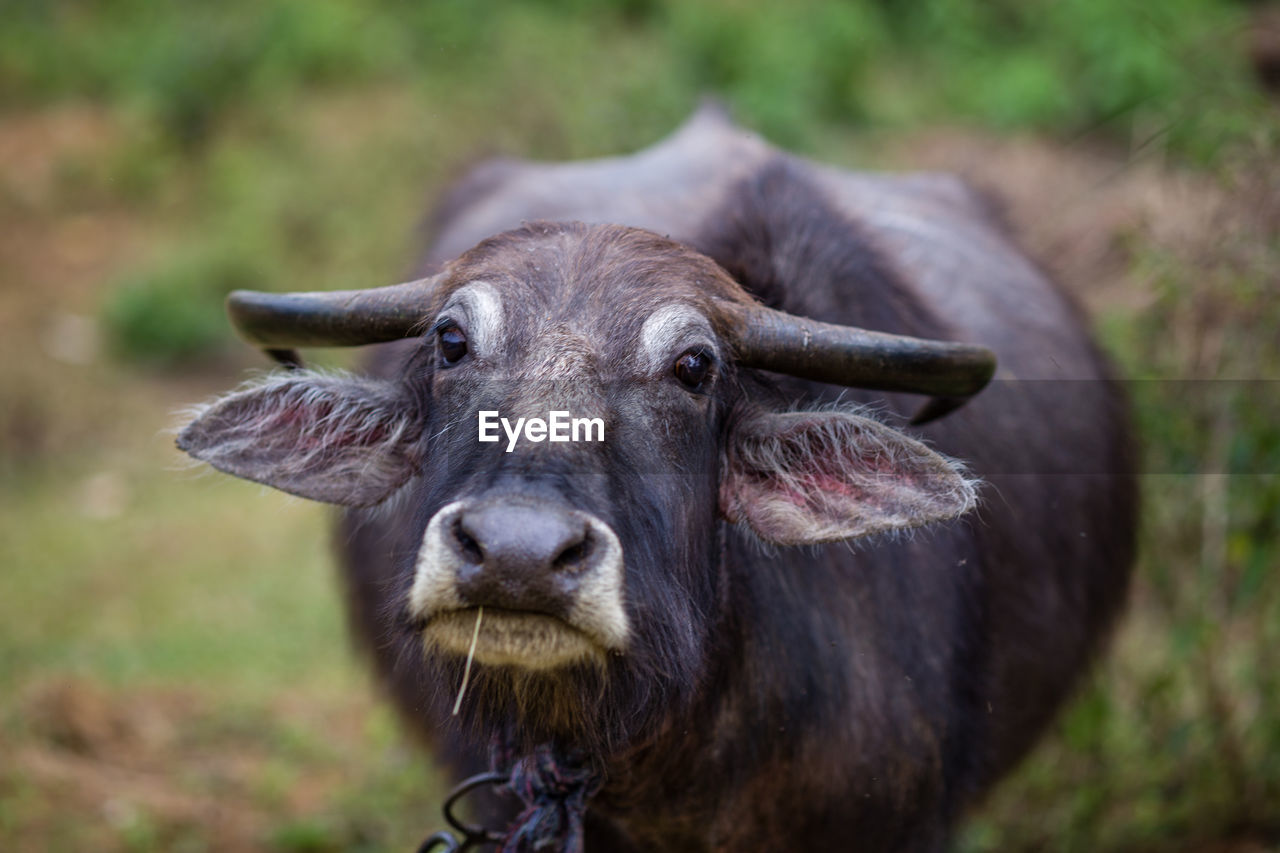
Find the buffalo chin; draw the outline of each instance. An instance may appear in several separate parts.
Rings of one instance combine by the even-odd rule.
[[[420,635],[427,650],[467,656],[475,636],[474,661],[489,666],[509,666],[535,670],[547,670],[570,665],[593,662],[604,664],[606,651],[582,631],[555,617],[539,613],[485,608],[478,635],[475,632],[477,608],[441,612],[427,622]]]

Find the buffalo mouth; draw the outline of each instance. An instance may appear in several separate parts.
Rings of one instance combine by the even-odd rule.
[[[607,650],[596,640],[580,629],[556,617],[544,613],[485,607],[481,616],[477,607],[469,607],[437,613],[421,625],[421,637],[426,649],[464,656],[470,655],[474,638],[474,661],[491,666],[514,666],[529,669],[549,669],[586,661],[602,662]],[[476,628],[478,616],[481,624]]]

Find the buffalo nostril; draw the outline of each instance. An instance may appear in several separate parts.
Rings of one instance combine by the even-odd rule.
[[[585,564],[590,548],[588,540],[584,535],[584,538],[562,550],[552,563],[552,569],[556,571],[580,571]]]
[[[484,554],[481,547],[474,537],[464,530],[460,519],[453,526],[453,533],[459,553],[471,564],[480,565],[484,560]]]

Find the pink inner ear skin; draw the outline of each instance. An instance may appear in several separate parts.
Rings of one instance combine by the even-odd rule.
[[[806,473],[798,478],[771,478],[762,472],[757,472],[750,476],[750,481],[760,497],[779,498],[800,507],[808,507],[817,495],[838,495],[848,500],[863,503],[868,502],[871,496],[863,489],[846,480],[824,471]],[[886,468],[884,473],[889,473]]]
[[[269,429],[284,435],[294,435],[294,446],[309,450],[314,449],[327,440],[314,427],[317,422],[329,417],[332,411],[332,405],[319,403],[310,407],[292,406],[279,409],[272,418]]]
[[[383,423],[367,420],[359,423],[361,428],[333,430],[331,422],[335,407],[331,401],[318,401],[306,406],[288,406],[277,410],[271,420],[269,429],[284,435],[294,435],[294,448],[308,451],[323,447],[334,448],[378,444],[389,437],[388,428]]]
[[[801,502],[806,500],[805,495],[817,492],[829,494],[837,494],[856,501],[865,501],[869,498],[864,490],[855,487],[846,481],[825,473],[820,473],[804,477],[804,491],[796,493]]]
[[[871,502],[874,496],[861,485],[855,485],[854,480],[876,479],[893,488],[916,486],[920,480],[916,473],[883,453],[874,450],[860,453],[853,447],[838,448],[822,447],[810,455],[809,464],[815,466],[813,470],[795,472],[788,487],[777,491],[780,496],[797,505],[805,505],[816,494],[836,495],[861,503]],[[844,471],[833,470],[834,466],[841,466]]]
[[[721,486],[721,508],[726,520],[747,522],[762,539],[784,545],[811,544],[868,535],[887,530],[914,527],[959,516],[975,502],[974,488],[952,464],[912,438],[854,413],[831,411],[816,414],[776,413],[745,423],[731,452]]]
[[[779,488],[780,483],[770,487],[763,485],[763,478],[756,481],[761,484],[762,490],[772,497],[779,498],[799,507],[811,507],[818,496],[837,496],[852,504],[869,505],[873,503],[883,503],[883,499],[875,502],[871,493],[843,479],[823,473],[818,473],[805,476],[801,480],[793,482]],[[897,480],[909,479],[894,475]]]

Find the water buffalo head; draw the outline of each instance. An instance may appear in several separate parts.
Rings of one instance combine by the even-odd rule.
[[[181,449],[225,472],[323,502],[403,514],[413,548],[401,561],[398,623],[452,691],[469,656],[476,662],[475,706],[518,705],[536,728],[580,725],[584,706],[610,705],[614,718],[653,719],[702,671],[728,578],[720,557],[725,519],[778,546],[814,544],[907,528],[958,515],[974,505],[974,488],[955,464],[904,434],[846,407],[795,411],[768,393],[759,370],[852,386],[924,393],[953,405],[981,388],[993,370],[991,354],[980,347],[887,335],[795,317],[761,306],[708,257],[647,231],[616,226],[536,223],[485,240],[427,280],[367,291],[301,294],[233,293],[229,310],[244,336],[288,362],[297,346],[366,344],[411,337],[419,342],[393,378],[366,378],[296,369],[251,384],[206,406],[177,438]],[[480,412],[526,427],[497,441],[480,441]],[[534,419],[559,421],[570,438],[561,442],[530,426]]]

